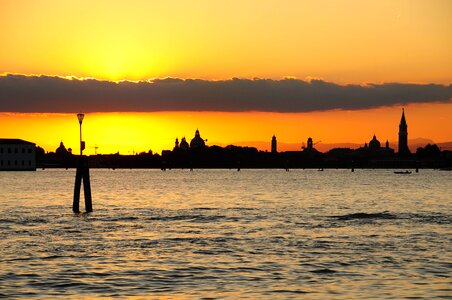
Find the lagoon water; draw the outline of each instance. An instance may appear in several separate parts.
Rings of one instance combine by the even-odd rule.
[[[322,173],[315,170],[208,170],[114,170],[91,170],[94,212],[89,214],[73,214],[71,210],[75,170],[40,170],[36,172],[0,172],[0,298],[125,298],[238,299],[357,299],[452,298],[452,172],[425,170],[409,175],[398,175],[389,170],[326,170]]]

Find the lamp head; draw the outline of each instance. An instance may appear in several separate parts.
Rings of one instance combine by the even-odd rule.
[[[84,118],[84,114],[80,113],[76,115],[78,116],[77,117],[78,119],[80,124],[81,124]]]

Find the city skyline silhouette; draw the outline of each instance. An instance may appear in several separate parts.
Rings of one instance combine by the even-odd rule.
[[[214,0],[117,1],[99,0],[1,0],[0,12],[0,298],[75,299],[427,299],[452,297],[450,263],[452,211],[450,184],[452,165],[452,0]]]
[[[323,142],[310,137],[295,151],[284,151],[278,150],[278,141],[275,133],[269,142],[270,150],[263,151],[249,145],[241,146],[231,144],[224,147],[213,144],[207,144],[208,139],[201,135],[201,131],[197,128],[192,138],[184,136],[175,138],[173,148],[164,150],[160,153],[155,153],[151,150],[141,152],[105,154],[97,153],[98,145],[94,147],[96,153],[87,159],[81,156],[82,152],[85,148],[86,141],[82,140],[82,126],[83,114],[78,114],[80,126],[80,155],[76,154],[72,148],[66,148],[62,140],[55,152],[48,152],[33,143],[16,139],[0,139],[0,166],[2,170],[15,170],[43,168],[71,168],[77,166],[78,192],[80,188],[80,181],[86,176],[89,190],[89,165],[98,168],[159,168],[163,170],[175,168],[238,168],[283,168],[287,170],[294,168],[318,168],[322,171],[326,168],[346,168],[354,170],[356,168],[415,168],[417,173],[419,168],[434,168],[449,169],[452,163],[452,151],[432,143],[417,147],[415,151],[410,150],[408,123],[403,107],[397,132],[400,139],[392,146],[388,139],[384,142],[379,140],[375,133],[369,141],[354,149],[347,147],[337,147],[325,152],[319,151],[316,147]],[[22,145],[33,145],[33,152],[27,156],[20,153],[31,153],[20,149]],[[78,202],[79,196],[74,196],[74,211],[79,211]],[[403,173],[399,174],[410,174],[408,170]]]

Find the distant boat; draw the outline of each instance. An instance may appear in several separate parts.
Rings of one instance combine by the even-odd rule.
[[[395,174],[411,174],[412,172],[407,170],[405,171],[394,171]]]

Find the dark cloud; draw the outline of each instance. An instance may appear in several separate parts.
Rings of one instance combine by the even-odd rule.
[[[261,79],[235,79],[220,81],[211,81],[192,79],[184,80],[172,78],[138,82],[113,82],[90,79],[82,80],[48,76],[9,75],[0,76],[0,112],[132,112],[177,111],[221,111],[230,112],[253,111],[278,112],[305,112],[337,109],[354,110],[413,103],[450,102],[452,98],[452,85],[387,83],[383,84],[357,85],[340,85],[320,80],[307,81],[292,79],[277,80]]]

